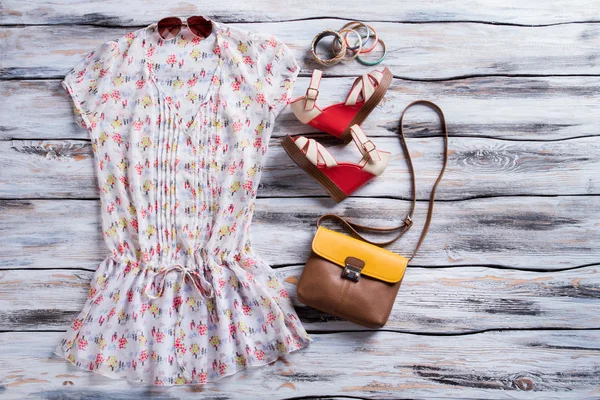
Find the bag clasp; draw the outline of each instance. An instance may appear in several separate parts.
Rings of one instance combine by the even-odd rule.
[[[354,282],[358,282],[360,278],[361,272],[365,265],[364,261],[354,257],[347,257],[345,261],[345,267],[342,271],[341,277],[350,280]]]

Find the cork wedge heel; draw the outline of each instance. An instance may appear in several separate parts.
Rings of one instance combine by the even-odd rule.
[[[357,190],[381,174],[387,166],[390,158],[390,153],[382,150],[377,150],[375,146],[366,136],[358,125],[354,125],[350,128],[351,136],[363,157],[358,163],[338,162],[324,147],[313,139],[308,139],[302,136],[293,137],[288,135],[282,139],[282,147],[294,162],[321,185],[336,202],[340,202]]]

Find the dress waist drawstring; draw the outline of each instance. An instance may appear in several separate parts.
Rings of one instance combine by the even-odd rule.
[[[210,282],[206,277],[203,270],[206,262],[203,257],[195,254],[185,263],[176,263],[164,265],[157,269],[153,268],[153,264],[149,263],[144,266],[149,269],[148,273],[153,275],[149,282],[144,285],[142,292],[143,295],[152,300],[162,297],[166,288],[166,279],[168,274],[172,272],[178,272],[181,276],[180,282],[183,289],[185,281],[189,280],[200,294],[203,297],[207,300],[216,299],[215,282]],[[240,277],[240,271],[232,265],[225,263],[222,267],[228,269],[237,279],[241,283],[244,277]],[[131,260],[114,257],[107,257],[105,261],[110,260],[116,265],[129,262]]]
[[[189,279],[200,294],[207,300],[215,298],[215,291],[212,283],[208,282],[202,270],[205,265],[205,254],[202,250],[202,257],[195,251],[184,265],[180,263],[175,263],[165,267],[161,267],[155,274],[151,281],[144,289],[144,294],[150,299],[155,300],[163,295],[165,288],[166,278],[169,273],[173,271],[178,271],[181,275],[181,287],[183,290],[186,279]],[[155,290],[155,294],[149,294],[149,288],[154,285]],[[157,279],[159,279],[157,286]]]
[[[165,288],[167,274],[173,271],[179,271],[181,274],[181,287],[183,288],[187,277],[191,281],[200,294],[207,299],[215,298],[215,292],[212,284],[208,282],[204,276],[196,269],[190,266],[185,266],[178,263],[165,268],[161,268],[155,275],[149,284],[144,289],[144,294],[149,298],[154,300],[157,299],[163,295]],[[155,289],[155,294],[149,293],[149,289],[154,285]],[[157,278],[159,279],[158,284],[157,283]]]

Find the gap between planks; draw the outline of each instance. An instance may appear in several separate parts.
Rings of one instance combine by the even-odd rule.
[[[433,270],[438,269],[466,268],[477,267],[502,270],[543,273],[549,273],[569,271],[592,267],[600,267],[600,263],[591,263],[570,267],[566,267],[558,269],[534,269],[495,264],[483,264],[471,265],[467,264],[455,265],[433,265],[429,266],[425,265],[411,265],[407,268],[425,268]],[[58,267],[37,268],[19,267],[14,268],[0,268],[0,272],[5,271],[17,271],[21,270],[26,271],[43,271],[64,270],[64,268]],[[275,270],[280,269],[298,267],[302,266],[303,264],[293,264],[270,264],[270,267]],[[75,268],[69,268],[69,271],[76,271],[93,272],[96,270],[92,268],[84,268],[79,267]],[[101,260],[97,263],[100,264]]]
[[[306,328],[307,333],[313,334],[323,335],[345,333],[357,333],[384,332],[403,335],[438,337],[446,337],[473,336],[487,333],[518,332],[540,332],[571,331],[600,331],[600,327],[594,328],[584,328],[578,327],[574,328],[558,327],[530,327],[528,328],[494,328],[477,330],[462,332],[429,332],[409,331],[395,330],[382,328],[378,329],[343,329],[323,330]],[[58,330],[49,329],[34,330],[17,329],[15,330],[0,330],[0,334],[23,333],[63,333],[67,330],[56,329]]]
[[[575,193],[573,194],[500,194],[478,195],[468,197],[452,199],[435,199],[435,203],[448,203],[479,200],[483,199],[512,198],[550,198],[573,197],[599,197],[600,193]],[[63,198],[55,197],[30,197],[8,198],[0,197],[0,201],[69,201],[73,200],[78,201],[97,201],[101,198],[99,197],[67,197]],[[330,197],[326,195],[282,196],[263,195],[258,194],[256,198],[261,199],[329,199]],[[412,197],[381,195],[371,195],[367,196],[359,195],[355,195],[351,198],[358,199],[391,200],[406,201],[412,201]],[[417,198],[416,203],[429,203],[429,199],[421,199]]]
[[[581,139],[600,137],[600,133],[598,134],[583,135],[564,138],[548,139],[525,139],[511,138],[495,137],[487,135],[470,135],[466,136],[460,135],[454,135],[449,133],[448,138],[467,138],[502,141],[509,142],[520,142],[524,143],[528,142],[537,143],[541,143],[560,142]],[[67,137],[59,138],[51,137],[20,137],[16,138],[10,137],[0,137],[0,142],[5,141],[78,141],[91,143],[91,139],[87,138]],[[421,134],[417,137],[407,137],[410,139],[433,139],[441,137],[436,134]],[[370,134],[369,137],[376,138],[389,139],[391,136],[378,134]],[[323,135],[323,132],[308,132],[303,134],[303,136],[311,137],[319,135]],[[281,139],[283,137],[273,136],[272,139],[277,140]],[[397,133],[397,130],[387,130],[390,132]]]
[[[449,77],[433,78],[415,78],[399,75],[393,75],[393,78],[398,80],[414,82],[444,82],[466,80],[478,78],[492,78],[496,77],[501,78],[550,78],[554,77],[558,78],[577,77],[600,77],[600,74],[498,74],[491,73],[489,74],[468,74]],[[44,77],[37,77],[33,76],[29,77],[4,77],[0,76],[0,81],[44,81],[55,80],[64,78],[64,75],[49,75]],[[356,77],[356,74],[324,74],[322,78],[341,78]],[[310,78],[311,74],[300,72],[297,77]]]
[[[397,20],[393,21],[378,19],[366,19],[362,18],[361,21],[367,23],[388,23],[402,25],[452,24],[477,24],[497,26],[503,26],[529,28],[541,28],[565,25],[586,24],[599,24],[600,20],[577,20],[540,24],[530,24],[511,22],[500,22],[470,19],[444,20],[429,20],[425,21],[413,20]],[[329,20],[350,21],[355,19],[351,17],[327,16],[313,16],[315,17],[296,18],[265,20],[264,21],[258,20],[251,21],[236,19],[219,18],[220,23],[233,24],[265,24],[308,21]],[[45,23],[0,24],[0,27],[13,28],[29,27],[60,26],[87,26],[92,27],[122,29],[124,28],[137,29],[147,26],[150,22],[146,24],[136,25],[110,24],[76,22],[72,24],[58,23],[57,24]]]

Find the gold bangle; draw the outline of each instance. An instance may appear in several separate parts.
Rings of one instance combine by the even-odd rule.
[[[317,63],[327,66],[337,64],[343,59],[346,54],[347,47],[346,44],[338,31],[330,30],[325,30],[315,36],[311,44],[311,52],[313,57]],[[317,44],[324,38],[328,36],[333,36],[339,40],[341,44],[339,53],[335,54],[334,58],[328,59],[323,59],[317,56],[316,51]]]
[[[352,33],[356,34],[358,39],[357,43],[354,48],[347,47],[346,52],[349,50],[355,53],[350,57],[343,57],[342,61],[346,60],[350,60],[356,58],[359,54],[362,48],[362,39],[359,33],[353,29],[346,28],[339,31],[340,36],[342,36],[347,45],[347,35],[352,32]],[[335,48],[337,40],[335,38],[332,44],[332,49],[334,53],[338,51]],[[345,38],[342,34],[346,33]]]

